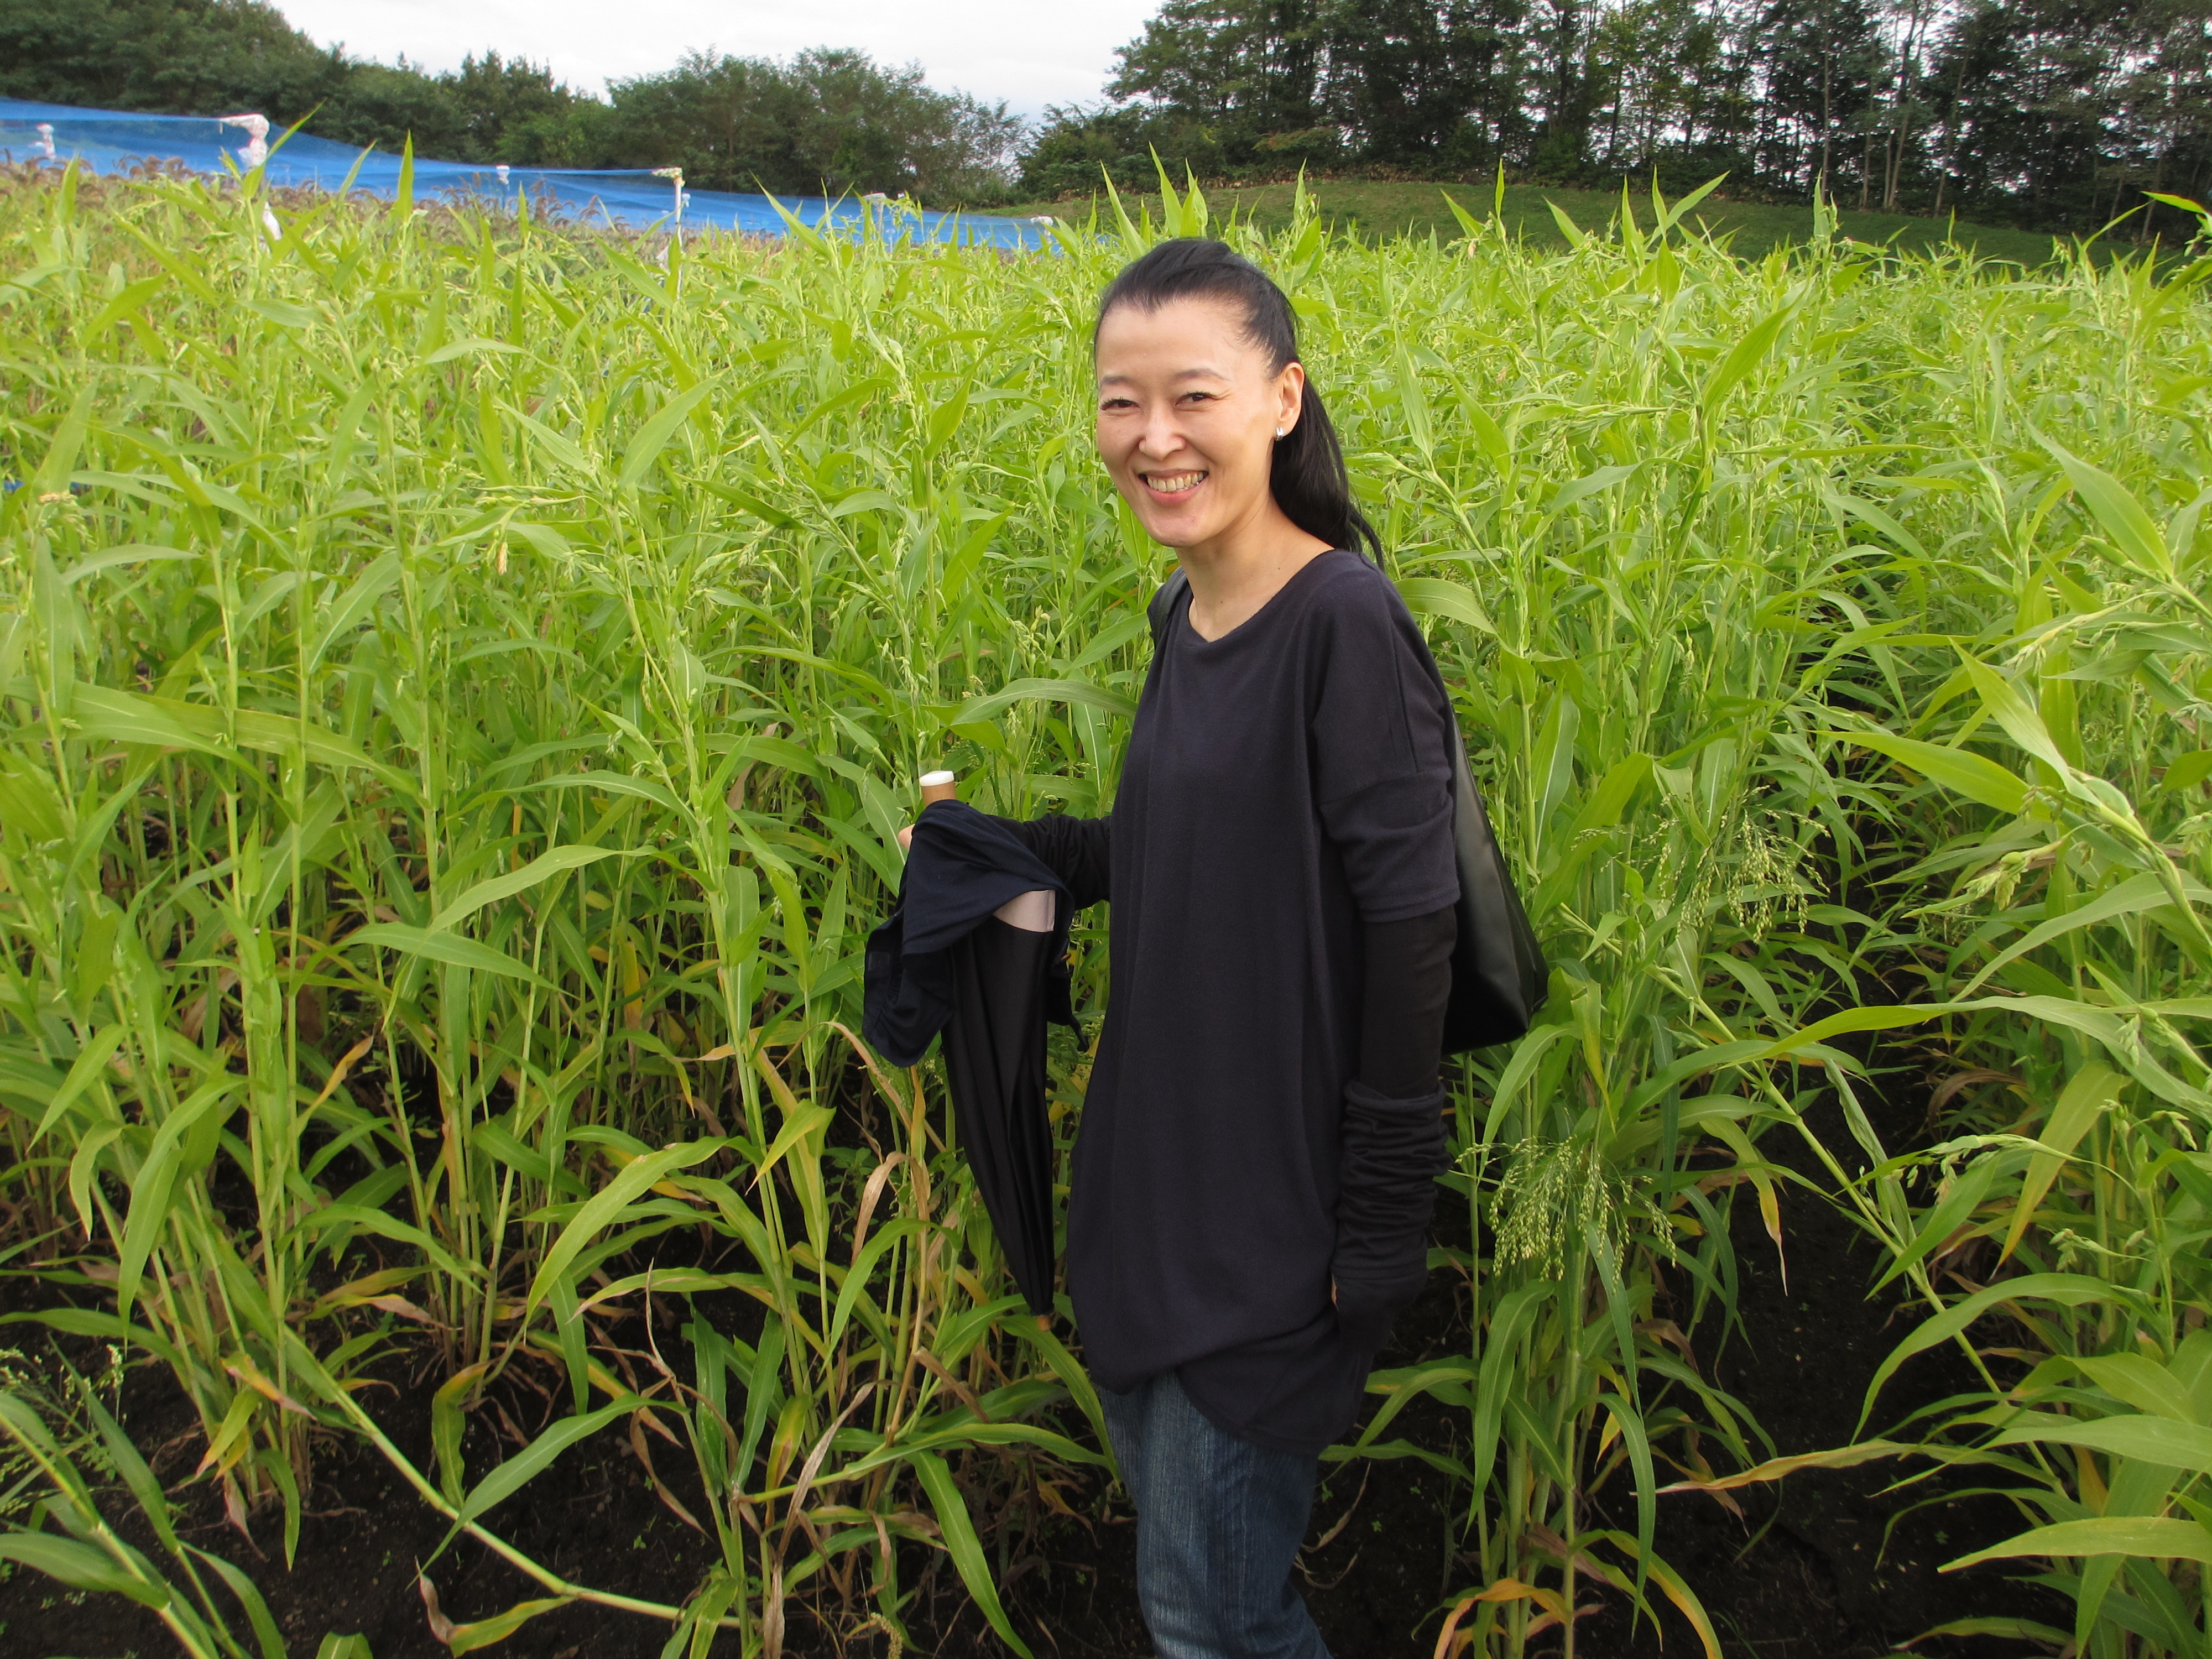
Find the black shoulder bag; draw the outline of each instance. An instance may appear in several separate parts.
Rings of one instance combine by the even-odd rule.
[[[1455,717],[1453,729],[1454,837],[1460,892],[1455,908],[1457,929],[1451,960],[1452,982],[1445,1014],[1443,1051],[1448,1054],[1516,1040],[1524,1034],[1547,997],[1549,969],[1492,830],[1480,793],[1474,783]],[[1156,653],[1177,602],[1188,584],[1186,574],[1178,568],[1155,594],[1147,609]]]

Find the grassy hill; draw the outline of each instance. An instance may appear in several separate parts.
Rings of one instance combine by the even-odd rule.
[[[1308,185],[1325,216],[1370,240],[1405,234],[1454,239],[1462,233],[1443,198],[1448,193],[1477,219],[1491,217],[1494,196],[1489,188],[1468,185],[1344,179],[1319,181]],[[1840,216],[1842,233],[1859,240],[1920,252],[1956,242],[1990,258],[2033,266],[2048,262],[2061,242],[2049,234],[1927,217],[1845,210]],[[1516,234],[1534,246],[1566,246],[1548,204],[1555,204],[1583,229],[1601,229],[1618,214],[1620,194],[1549,186],[1508,185],[1503,216]],[[1727,201],[1713,196],[1699,204],[1691,217],[1729,241],[1735,252],[1753,258],[1807,237],[1813,223],[1810,207]],[[1273,229],[1291,217],[1292,185],[1208,187],[1206,199],[1218,216],[1236,216]],[[1080,219],[1096,204],[1103,216],[1112,211],[1102,191],[1097,197],[1030,204],[1002,211]],[[1641,223],[1651,222],[1648,191],[1632,195]],[[1158,209],[1155,194],[1123,197],[1133,214],[1139,201]]]

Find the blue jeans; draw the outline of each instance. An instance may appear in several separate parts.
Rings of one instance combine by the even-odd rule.
[[[1114,1451],[1135,1503],[1138,1519],[1138,1584],[1141,1608],[1160,1659],[1328,1659],[1328,1650],[1291,1578],[1307,1526],[1317,1480],[1318,1459],[1267,1449],[1225,1434],[1197,1409],[1171,1371],[1154,1377],[1126,1394],[1099,1391]]]

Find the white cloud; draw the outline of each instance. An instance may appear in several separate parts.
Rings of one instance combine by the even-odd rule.
[[[1158,0],[1092,0],[1076,5],[1006,0],[935,0],[926,5],[889,0],[817,0],[798,4],[744,0],[710,5],[694,0],[538,0],[526,7],[514,0],[290,0],[282,7],[288,19],[321,45],[343,45],[352,55],[389,62],[401,56],[431,70],[457,68],[465,54],[491,49],[550,65],[557,77],[584,90],[600,91],[607,81],[670,68],[684,51],[710,47],[729,55],[785,57],[809,46],[854,46],[891,65],[920,62],[933,87],[965,91],[1034,117],[1048,104],[1097,98],[1112,69],[1114,50],[1139,35]]]

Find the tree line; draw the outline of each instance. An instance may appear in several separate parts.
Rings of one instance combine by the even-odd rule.
[[[1803,200],[1818,186],[1845,205],[2087,231],[2162,191],[2200,199],[2212,185],[2212,0],[1169,0],[1122,50],[1103,102],[1054,110],[1030,129],[998,104],[929,88],[917,68],[885,67],[860,52],[817,49],[785,62],[696,52],[664,72],[613,82],[605,99],[572,89],[530,61],[489,52],[447,73],[364,61],[316,46],[263,0],[0,0],[0,95],[104,107],[199,114],[251,108],[336,140],[475,162],[594,167],[678,167],[701,189],[911,192],[934,204],[983,205],[1093,190],[1103,173],[1133,187],[1153,182],[1153,155],[1211,181],[1291,177],[1302,167],[1476,179],[1502,166],[1517,180],[1587,186],[1651,177],[1676,192],[1725,173],[1730,194]]]
[[[1845,206],[1998,219],[2043,228],[2094,229],[2157,190],[2199,198],[2212,179],[2212,4],[2206,0],[1167,0],[1141,37],[1122,48],[1105,103],[1053,110],[1024,153],[1024,183],[1042,195],[1095,185],[1101,167],[1131,185],[1151,180],[1153,152],[1209,178],[1287,176],[1299,167],[1381,168],[1474,178],[1498,167],[1533,182],[1592,185],[1654,176],[1675,191],[1727,173],[1731,193],[1804,200],[1819,184]]]
[[[396,151],[410,136],[417,154],[464,161],[568,167],[681,167],[695,188],[798,192],[908,191],[934,204],[1003,199],[1010,185],[1023,124],[1000,106],[927,87],[919,68],[888,68],[859,52],[819,49],[785,62],[695,52],[666,71],[611,82],[605,100],[573,89],[529,61],[489,52],[447,73],[364,61],[317,46],[262,0],[0,0],[0,96],[122,110],[205,115],[256,109],[283,127],[306,118],[307,131],[339,142]]]

